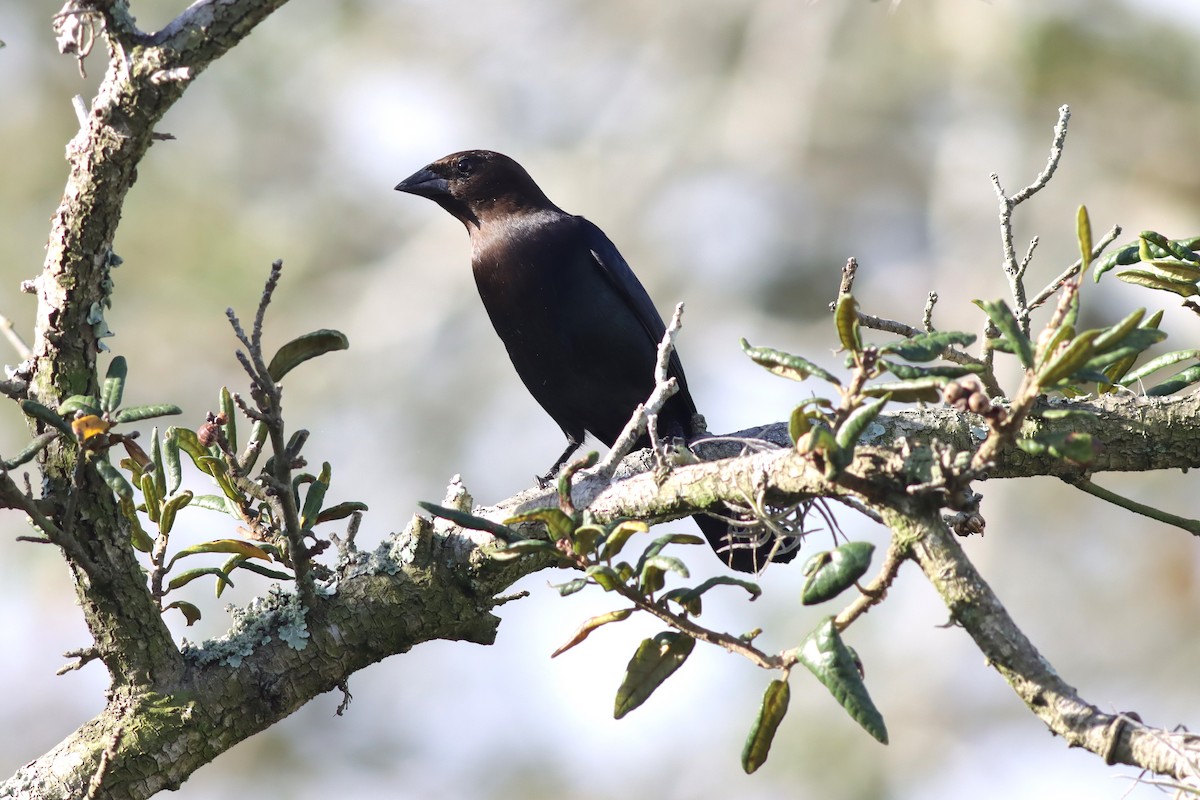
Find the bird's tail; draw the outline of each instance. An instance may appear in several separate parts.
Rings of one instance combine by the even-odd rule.
[[[730,568],[737,571],[751,573],[760,572],[769,562],[784,563],[791,561],[799,550],[799,537],[780,536],[770,532],[748,532],[713,516],[698,513],[693,518],[705,536],[716,555]]]

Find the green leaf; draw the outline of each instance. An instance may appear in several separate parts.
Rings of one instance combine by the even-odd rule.
[[[763,347],[752,347],[744,338],[739,341],[743,351],[756,363],[776,375],[801,382],[811,376],[815,376],[835,385],[841,385],[836,376],[802,357]]]
[[[879,415],[889,398],[886,395],[874,401],[858,407],[849,415],[837,429],[835,438],[839,447],[852,449],[866,429]]]
[[[507,543],[516,542],[523,539],[517,532],[505,526],[487,519],[454,509],[423,501],[419,501],[417,505],[424,510],[436,516],[444,518],[464,528],[488,532]]]
[[[941,365],[922,367],[880,359],[879,364],[898,378],[905,380],[928,378],[937,378],[956,379],[969,374],[980,374],[986,370],[986,366],[980,363]]]
[[[329,462],[324,462],[319,476],[310,486],[301,511],[300,520],[301,530],[309,530],[314,525],[319,514],[331,481],[331,466]]]
[[[26,399],[20,402],[21,409],[27,415],[54,428],[65,435],[73,441],[75,440],[74,432],[69,421],[49,408],[33,400]]]
[[[1131,268],[1117,272],[1117,277],[1125,282],[1147,288],[1172,292],[1183,297],[1189,297],[1200,294],[1200,290],[1194,281],[1187,281],[1176,278],[1167,273],[1152,270],[1136,268]]]
[[[549,507],[547,508],[540,508],[510,517],[504,521],[505,525],[510,525],[537,522],[542,523],[546,528],[552,540],[569,538],[576,527],[576,522],[558,507]]]
[[[227,387],[222,386],[219,395],[219,406],[221,415],[225,418],[222,428],[226,440],[229,444],[230,451],[236,453],[238,449],[237,427],[236,423],[237,415],[237,409],[230,392]]]
[[[305,361],[329,352],[348,349],[349,345],[347,337],[339,331],[328,329],[321,329],[296,338],[281,347],[270,361],[268,372],[273,381],[279,382],[291,370]]]
[[[59,404],[57,410],[60,415],[68,418],[81,411],[86,415],[95,415],[99,416],[102,412],[99,401],[96,397],[88,395],[72,395]]]
[[[587,568],[584,573],[586,577],[594,581],[606,592],[611,591],[618,587],[621,583],[621,579],[617,572],[612,568],[605,565],[594,565]]]
[[[695,640],[681,633],[666,631],[642,642],[627,666],[625,677],[617,691],[614,708],[614,718],[619,720],[646,701],[652,693],[684,663],[694,646]]]
[[[1028,369],[1034,367],[1034,354],[1032,345],[1028,337],[1023,331],[1016,317],[1003,300],[990,301],[974,300],[975,304],[982,309],[1002,335],[1008,342],[1024,367]]]
[[[506,543],[492,553],[492,559],[499,561],[511,560],[528,555],[561,555],[555,545],[550,542],[540,539],[518,539]]]
[[[167,429],[163,443],[162,468],[165,474],[166,482],[165,493],[174,493],[181,486],[182,474],[180,460],[180,448],[178,440],[177,428],[172,427]]]
[[[971,344],[978,338],[974,334],[956,331],[935,331],[916,335],[902,340],[891,342],[880,347],[879,352],[885,354],[892,354],[909,361],[920,362],[928,362],[938,357],[949,348],[955,346],[966,346]]]
[[[189,489],[178,494],[168,497],[162,505],[161,516],[159,523],[159,529],[163,534],[167,534],[172,530],[174,521],[178,511],[190,503],[194,495]]]
[[[720,575],[706,580],[694,588],[686,590],[690,594],[699,597],[716,586],[721,585],[737,586],[746,590],[751,596],[751,601],[755,600],[762,594],[762,590],[756,583],[726,575]]]
[[[1077,238],[1081,254],[1081,263],[1080,276],[1085,273],[1092,259],[1093,242],[1092,229],[1086,206],[1080,205],[1077,212]]]
[[[881,383],[863,387],[862,394],[869,397],[882,398],[888,396],[896,402],[928,402],[935,403],[941,400],[943,389],[950,380],[940,377],[928,377],[919,379]]]
[[[256,558],[266,561],[271,561],[271,556],[261,548],[254,544],[246,541],[233,539],[218,539],[190,546],[176,553],[168,562],[166,567],[167,571],[181,558],[196,554],[211,553],[235,554],[249,558]]]
[[[1021,450],[1032,455],[1040,455],[1047,453],[1056,458],[1078,465],[1087,465],[1098,455],[1098,446],[1091,434],[1080,432],[1058,431],[1056,432],[1040,434],[1032,439],[1019,438],[1016,443]]]
[[[185,585],[196,579],[206,575],[213,575],[217,577],[218,581],[225,581],[231,586],[234,585],[223,572],[218,567],[203,567],[190,569],[180,573],[170,581],[166,591],[172,591]]]
[[[132,500],[133,494],[133,488],[123,475],[105,458],[101,457],[94,460],[94,465],[98,473],[119,498],[126,500]]]
[[[172,608],[177,609],[185,616],[186,624],[189,627],[201,618],[201,613],[198,607],[191,603],[184,601],[174,601],[163,608],[164,612]]]
[[[124,516],[129,523],[131,544],[137,551],[148,553],[153,550],[155,542],[146,532],[142,526],[132,498],[126,498],[118,497],[118,506]]]
[[[1119,382],[1123,385],[1128,386],[1163,368],[1173,365],[1181,361],[1196,359],[1200,358],[1200,350],[1192,349],[1171,352],[1157,357],[1122,377]]]
[[[689,578],[690,574],[683,562],[679,559],[674,557],[661,555],[654,555],[644,559],[644,563],[640,564],[639,587],[644,594],[649,594],[657,591],[663,587],[665,573],[669,571],[677,573],[684,578]]]
[[[294,576],[265,566],[255,561],[246,560],[242,560],[237,563],[237,568],[242,570],[251,572],[266,577],[277,580],[294,580]]]
[[[368,506],[364,503],[356,501],[349,501],[336,504],[321,510],[316,519],[316,523],[319,524],[346,518],[356,513],[369,511]]]
[[[240,518],[240,515],[235,508],[231,507],[230,501],[223,495],[217,495],[207,494],[195,496],[190,504],[193,507],[216,511],[230,515],[236,518]]]
[[[622,520],[612,527],[605,539],[600,555],[601,560],[607,562],[618,555],[624,547],[630,537],[636,533],[647,533],[650,527],[644,522],[639,520]]]
[[[550,584],[551,588],[555,589],[563,597],[569,596],[582,590],[589,585],[589,581],[583,578],[571,580],[561,584]]]
[[[49,445],[59,434],[54,431],[47,431],[35,437],[16,455],[9,459],[0,461],[0,468],[7,471],[11,471],[28,462]]]
[[[111,413],[120,407],[127,374],[127,363],[125,357],[117,355],[111,360],[107,370],[101,393],[101,409],[105,412]]]
[[[849,542],[829,552],[816,554],[806,562],[801,573],[808,576],[801,593],[802,604],[811,605],[823,602],[833,598],[851,586],[864,575],[869,567],[874,550],[874,545],[867,542]]]
[[[788,708],[790,697],[790,689],[787,681],[775,679],[769,684],[763,697],[757,716],[744,745],[741,760],[744,771],[748,774],[755,772],[766,760],[776,731]]]
[[[1102,331],[1096,329],[1079,332],[1071,342],[1056,354],[1049,356],[1048,361],[1039,370],[1037,376],[1039,384],[1042,388],[1049,388],[1066,379],[1085,366],[1094,354],[1094,341]]]
[[[797,659],[812,672],[849,714],[858,723],[879,742],[887,745],[888,737],[883,719],[869,697],[854,657],[842,641],[833,623],[833,617],[828,617],[804,641],[796,652]]]
[[[182,414],[182,410],[178,406],[171,404],[155,404],[130,407],[122,409],[113,414],[112,418],[115,423],[130,423],[161,416],[178,415]]]
[[[858,319],[858,303],[850,293],[843,293],[838,297],[835,309],[835,325],[842,349],[854,353],[862,352],[863,346]]]
[[[1200,365],[1194,365],[1146,391],[1147,396],[1157,397],[1166,396],[1182,390],[1200,381]]]
[[[1119,345],[1104,352],[1100,352],[1096,347],[1098,353],[1088,360],[1082,369],[1086,371],[1094,371],[1104,369],[1115,363],[1140,355],[1143,351],[1167,338],[1166,332],[1154,329],[1138,328],[1124,337]]]
[[[629,608],[609,612],[592,617],[584,621],[568,641],[559,647],[550,655],[554,658],[585,640],[591,632],[604,625],[625,620],[632,614],[635,609]]]
[[[143,501],[147,515],[151,523],[157,524],[161,517],[161,496],[158,492],[152,472],[142,473],[139,480],[136,475],[134,482],[139,484],[143,495]]]

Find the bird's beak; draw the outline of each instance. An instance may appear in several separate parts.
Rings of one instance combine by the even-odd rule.
[[[444,178],[438,175],[428,168],[423,168],[396,185],[394,190],[410,193],[415,195],[433,198],[449,194],[449,182]]]

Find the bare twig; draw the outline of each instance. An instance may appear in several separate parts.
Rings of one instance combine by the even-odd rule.
[[[648,416],[658,414],[669,398],[678,391],[678,383],[674,377],[668,377],[670,358],[673,351],[675,339],[682,324],[683,303],[678,303],[671,320],[658,347],[655,371],[655,386],[646,402],[639,405],[608,453],[597,468],[596,473],[610,478],[620,461],[629,453],[645,429]]]
[[[1016,206],[1032,197],[1046,185],[1056,170],[1062,155],[1070,113],[1069,107],[1064,105],[1059,108],[1059,115],[1054,131],[1050,154],[1046,165],[1033,182],[1012,196],[1006,194],[996,173],[991,173],[990,178],[1000,205],[1000,217],[1004,262],[1004,271],[1008,279],[1015,306],[1013,311],[1025,335],[1029,334],[1029,306],[1026,299],[1023,277],[1024,272],[1032,253],[1033,244],[1023,263],[1018,263],[1014,248],[1012,215]]]
[[[1039,307],[1070,280],[1078,274],[1082,266],[1082,259],[1077,259],[1074,263],[1039,292],[1029,304],[1030,309]],[[1120,234],[1122,230],[1120,226],[1113,226],[1092,249],[1092,260],[1097,259],[1102,253]]]

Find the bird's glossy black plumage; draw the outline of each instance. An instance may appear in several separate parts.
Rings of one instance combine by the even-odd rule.
[[[552,477],[589,432],[611,447],[636,407],[650,396],[658,344],[666,327],[646,291],[614,245],[595,224],[556,207],[517,162],[496,152],[475,150],[451,154],[416,172],[394,188],[434,200],[466,226],[472,244],[472,267],[479,294],[494,327],[527,389],[564,432],[569,443],[546,477]],[[660,436],[693,438],[695,409],[678,355],[672,354],[668,373],[677,379],[680,388],[659,413]],[[719,553],[733,568],[752,572],[766,555],[749,548]],[[722,546],[729,527],[714,518],[695,517],[715,550]]]

